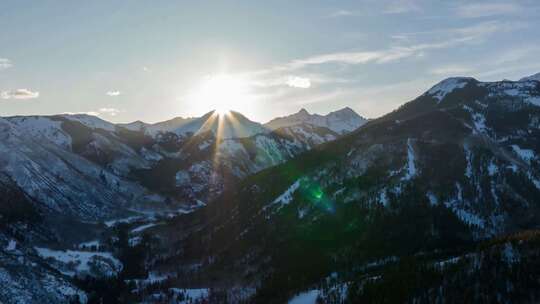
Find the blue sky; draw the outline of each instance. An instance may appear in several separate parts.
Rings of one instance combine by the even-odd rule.
[[[200,115],[212,109],[214,101],[199,102],[190,97],[210,76],[225,74],[240,80],[248,98],[241,103],[230,102],[231,107],[258,121],[264,122],[274,117],[298,111],[302,107],[312,112],[325,113],[348,105],[363,116],[374,118],[388,112],[420,94],[442,79],[451,76],[472,76],[480,80],[516,79],[540,71],[540,34],[540,2],[532,0],[514,1],[361,0],[351,1],[85,1],[44,1],[4,0],[0,4],[0,116],[69,113],[92,113],[114,122],[142,121],[155,122],[177,116]],[[214,94],[217,103],[228,102]]]

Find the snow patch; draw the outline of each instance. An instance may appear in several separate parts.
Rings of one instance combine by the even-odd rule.
[[[520,260],[520,255],[518,251],[514,249],[514,248],[510,242],[509,242],[505,244],[502,252],[502,256],[504,260],[507,264],[514,264],[519,262]]]
[[[312,290],[304,292],[303,292],[297,295],[290,300],[289,300],[288,304],[315,304],[320,293],[320,291],[318,290]]]
[[[465,154],[467,165],[466,169],[465,174],[469,179],[472,178],[473,174],[472,163],[472,152],[468,146],[469,145],[464,145]]]
[[[523,160],[530,164],[533,159],[534,161],[535,155],[535,154],[533,150],[529,149],[522,149],[517,145],[512,145],[512,148],[517,155]]]
[[[93,247],[99,247],[100,245],[100,241],[98,240],[94,240],[92,241],[84,242],[79,244],[77,247],[77,248],[81,249]]]
[[[173,293],[176,297],[183,296],[183,300],[182,300],[177,303],[182,304],[194,303],[194,301],[203,301],[209,298],[210,290],[206,288],[191,289],[173,288],[168,289]]]
[[[458,183],[456,183],[457,192],[457,196],[449,202],[445,202],[445,206],[451,209],[461,221],[469,225],[484,228],[485,224],[484,220],[475,214],[469,211],[464,209],[462,205],[464,203],[462,186]]]
[[[89,128],[94,129],[101,129],[113,132],[116,128],[114,124],[111,123],[94,116],[83,114],[67,114],[61,116],[69,120],[78,122],[84,125]]]
[[[278,204],[280,209],[283,205],[286,205],[290,203],[293,199],[293,195],[299,188],[301,183],[300,179],[295,182],[283,193],[279,196],[270,204],[264,208],[264,210],[270,206]]]
[[[157,223],[147,223],[149,224],[142,225],[131,230],[131,233],[139,233],[147,229],[155,226],[159,224]]]
[[[429,200],[431,206],[439,205],[437,204],[439,203],[437,197],[431,192],[429,192],[426,194]]]
[[[407,141],[407,170],[406,174],[403,178],[403,180],[409,180],[417,174],[417,169],[415,165],[415,157],[414,150],[411,143],[410,137]]]
[[[102,269],[105,276],[115,276],[122,268],[122,263],[111,255],[109,252],[97,252],[77,251],[69,250],[65,251],[36,247],[34,249],[37,251],[38,255],[45,259],[52,259],[60,263],[59,271],[69,276],[82,275],[87,275],[91,273],[93,268],[99,265]]]
[[[15,240],[11,239],[8,243],[6,247],[5,248],[6,251],[13,251],[15,250],[17,246],[17,242]]]
[[[499,172],[499,168],[498,167],[494,162],[495,161],[491,160],[488,166],[488,172],[489,176],[493,176]]]
[[[386,189],[383,189],[379,194],[379,201],[384,205],[382,206],[387,206],[389,202],[386,191]]]

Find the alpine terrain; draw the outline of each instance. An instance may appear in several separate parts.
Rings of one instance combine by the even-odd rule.
[[[420,96],[384,116],[368,121],[348,107],[325,115],[311,114],[304,109],[261,125],[234,111],[224,115],[213,111],[201,117],[173,119],[151,125],[140,121],[116,125],[89,114],[0,117],[0,302],[5,303],[470,303],[537,303],[540,299],[540,82],[538,75],[515,81],[482,82],[472,78],[451,78],[441,81]]]

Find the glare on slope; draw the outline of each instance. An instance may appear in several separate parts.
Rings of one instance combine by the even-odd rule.
[[[210,115],[207,119],[195,133],[196,134],[201,134],[205,132],[210,131],[214,133],[215,141],[214,153],[213,160],[213,164],[214,170],[219,170],[221,159],[220,150],[219,148],[221,144],[226,137],[226,133],[229,134],[241,134],[244,127],[242,125],[235,116],[234,113],[226,112],[225,114],[221,114],[216,111]],[[187,142],[186,146],[197,144],[197,137],[192,137]]]

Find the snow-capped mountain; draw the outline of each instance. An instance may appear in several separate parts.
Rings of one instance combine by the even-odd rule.
[[[522,78],[519,80],[520,82],[527,81],[540,81],[540,73],[536,73],[536,74]]]
[[[78,138],[73,138],[61,126],[62,118],[30,117],[26,118],[16,117],[6,119],[0,118],[0,167],[0,171],[14,181],[18,187],[39,204],[41,209],[86,220],[102,218],[110,215],[128,205],[134,205],[139,199],[143,199],[151,193],[136,183],[128,180],[74,152]],[[84,128],[80,123],[79,127]]]
[[[352,131],[358,128],[367,122],[367,119],[360,116],[350,108],[347,107],[340,110],[324,115],[314,114],[310,114],[307,110],[303,109],[296,113],[288,116],[276,118],[265,124],[266,127],[273,130],[285,127],[289,127],[304,124],[309,124],[315,126],[327,128],[339,134],[344,134]]]
[[[141,121],[137,121],[130,123],[122,124],[118,124],[118,126],[125,128],[132,131],[141,131],[151,135],[154,135],[160,132],[173,132],[179,129],[183,126],[198,118],[191,118],[175,117],[175,118],[165,121],[152,124],[148,124]]]
[[[13,262],[19,262],[28,255],[33,255],[28,260],[46,259],[50,266],[64,275],[87,275],[91,273],[117,273],[121,266],[110,252],[82,251],[65,245],[91,237],[104,221],[136,213],[144,229],[153,225],[144,222],[148,213],[153,214],[161,210],[168,212],[189,212],[190,206],[199,207],[248,175],[281,163],[320,144],[338,138],[339,134],[326,128],[309,125],[287,127],[272,131],[236,112],[221,118],[212,112],[198,118],[179,118],[151,125],[140,122],[128,124],[113,124],[94,116],[86,115],[20,116],[0,118],[0,223],[5,234],[0,234],[0,258],[6,261],[0,269],[0,281],[9,287],[7,293],[0,293],[0,300],[15,299],[19,289],[32,283],[45,284],[53,289],[50,294],[38,287],[19,297],[25,301],[38,303],[40,298],[50,298],[54,302],[62,302],[58,297],[65,297],[65,301],[85,300],[85,293],[50,270],[23,269],[24,261],[10,268],[12,263],[2,256],[10,257],[15,243],[21,257]],[[80,227],[79,231],[65,228],[68,223]],[[14,272],[15,267],[22,271],[18,277]]]
[[[174,119],[151,131],[152,126],[140,122],[118,126],[90,116],[74,115],[0,118],[0,280],[7,289],[0,291],[0,301],[9,303],[18,294],[23,302],[38,303],[43,297],[55,302],[81,301],[104,290],[135,302],[179,301],[186,296],[207,298],[213,301],[274,303],[317,298],[326,303],[359,302],[432,302],[458,301],[464,293],[476,300],[514,302],[517,294],[533,295],[540,287],[535,278],[540,254],[537,228],[540,221],[540,82],[526,78],[522,81],[481,82],[472,78],[447,78],[421,95],[385,116],[366,122],[348,108],[322,116],[303,111],[262,126],[234,112],[228,120],[210,113],[200,118]],[[107,285],[92,285],[104,275]],[[483,298],[487,289],[499,298]],[[91,275],[94,279],[86,281],[74,277]],[[120,271],[118,285],[110,284]],[[50,287],[25,288],[33,284]],[[401,281],[412,283],[402,289]]]
[[[196,198],[205,201],[218,194],[226,187],[223,176],[231,176],[231,180],[238,180],[248,175],[282,162],[317,145],[337,138],[338,134],[326,128],[309,125],[298,126],[272,131],[236,112],[223,117],[211,112],[201,117],[184,119],[177,118],[161,123],[150,125],[139,122],[116,125],[90,115],[22,116],[2,118],[2,134],[7,139],[0,143],[4,152],[0,157],[5,159],[1,168],[25,191],[38,201],[53,209],[65,211],[79,209],[81,216],[88,210],[97,214],[84,216],[97,216],[105,206],[112,207],[108,201],[115,201],[114,206],[125,206],[126,198],[133,204],[138,201],[138,196],[141,200],[163,202],[166,196],[190,205]],[[100,208],[82,207],[86,203],[97,204]],[[147,176],[159,176],[152,182]],[[90,181],[95,187],[83,184]],[[105,209],[101,214],[112,214]],[[100,190],[101,186],[109,188]]]
[[[173,133],[179,136],[187,136],[195,134],[199,134],[210,131],[217,135],[219,131],[220,138],[237,138],[248,137],[256,134],[268,132],[261,124],[251,121],[240,113],[236,112],[230,112],[226,115],[219,116],[214,110],[200,117],[188,118],[177,117],[166,121],[153,124],[149,124],[139,121],[126,124],[119,124],[117,125],[132,131],[140,131],[150,136],[155,137],[161,134],[169,133]]]
[[[169,260],[154,266],[161,269],[174,265],[189,265],[195,260],[212,262],[198,269],[197,275],[215,274],[216,269],[227,269],[227,276],[212,278],[232,289],[238,286],[227,283],[232,273],[243,279],[243,287],[254,302],[285,302],[296,294],[307,295],[314,293],[327,303],[370,302],[383,296],[400,280],[413,277],[413,288],[391,298],[398,302],[431,301],[435,299],[451,299],[454,294],[465,291],[475,298],[486,294],[479,291],[495,288],[501,299],[516,299],[516,294],[477,278],[488,273],[505,273],[518,266],[526,276],[535,274],[531,268],[540,251],[535,243],[538,239],[536,229],[540,220],[539,204],[540,192],[540,81],[521,81],[481,82],[471,78],[452,78],[440,82],[421,96],[379,119],[372,120],[351,135],[340,138],[246,179],[239,187],[208,205],[197,219],[208,219],[208,226],[178,241],[173,234],[186,224],[176,221],[160,228],[169,237],[163,244],[178,243]],[[535,287],[522,277],[510,275],[504,281],[527,294],[535,294]]]

